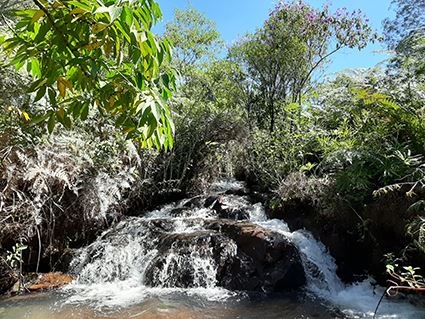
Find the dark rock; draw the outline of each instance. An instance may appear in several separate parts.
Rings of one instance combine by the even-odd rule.
[[[249,193],[248,198],[251,203],[259,203],[259,202],[264,204],[270,201],[271,197],[271,195],[266,193],[255,191],[253,191]]]
[[[219,196],[213,195],[214,196],[210,196],[205,199],[204,206],[206,208],[211,208],[214,204],[219,198]]]
[[[283,236],[248,222],[241,223],[229,220],[219,220],[215,221],[205,221],[206,230],[191,233],[173,234],[164,234],[156,248],[160,253],[150,264],[145,274],[146,284],[152,286],[189,288],[194,287],[207,287],[211,285],[216,285],[233,290],[264,291],[274,291],[279,292],[302,286],[305,282],[305,276],[299,255],[294,245]]]
[[[305,274],[299,254],[295,246],[285,237],[277,233],[272,232],[257,225],[247,222],[237,222],[226,220],[210,222],[207,226],[211,229],[218,231],[232,239],[237,245],[237,253],[235,257],[232,261],[223,267],[221,275],[218,279],[220,285],[228,289],[237,290],[266,291],[275,291],[277,292],[299,287],[305,284]]]
[[[296,198],[282,202],[278,206],[268,209],[268,217],[282,219],[287,223],[291,230],[305,229],[312,233],[314,237],[322,242],[328,248],[330,253],[334,258],[338,267],[337,274],[343,281],[350,282],[357,281],[365,276],[372,276],[382,285],[387,284],[388,277],[385,271],[385,260],[384,255],[390,251],[399,254],[412,240],[406,232],[409,223],[416,214],[408,209],[414,202],[424,198],[425,193],[410,197],[406,196],[406,189],[391,192],[376,198],[369,202],[365,202],[356,206],[340,199],[336,196],[319,207],[309,200]],[[425,261],[424,254],[415,258],[411,251],[409,264],[422,265]]]
[[[215,267],[224,265],[232,260],[232,248],[234,244],[232,240],[220,234],[210,231],[199,231],[199,232],[184,234],[169,234],[163,237],[160,243],[157,247],[160,253],[151,263],[146,272],[146,284],[151,286],[170,287],[188,288],[199,287],[207,287],[216,282],[216,278],[214,274]]]
[[[228,219],[194,219],[183,220],[189,228],[183,228],[188,232],[176,232],[175,221],[167,218],[161,219],[151,219],[129,218],[102,235],[98,241],[87,247],[81,257],[74,259],[72,266],[72,273],[78,275],[87,264],[106,257],[109,251],[105,248],[112,246],[116,249],[125,248],[130,242],[139,241],[144,247],[144,251],[153,251],[152,256],[145,260],[145,255],[141,256],[135,255],[136,265],[141,265],[144,276],[144,284],[155,287],[178,287],[182,288],[219,286],[233,290],[280,292],[302,286],[305,282],[305,276],[300,256],[295,246],[284,236],[247,221],[239,222]],[[126,271],[121,272],[117,266],[118,271],[111,278],[125,279],[127,275]],[[110,260],[110,256],[105,259]]]
[[[10,268],[2,258],[0,258],[0,294],[2,294],[8,292],[14,285],[17,281],[18,279],[16,275],[12,269],[10,269]]]

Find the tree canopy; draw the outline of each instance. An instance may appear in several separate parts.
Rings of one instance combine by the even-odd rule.
[[[250,103],[260,105],[260,109],[252,109],[260,119],[268,119],[270,132],[274,130],[277,116],[282,108],[282,104],[296,103],[300,104],[304,93],[308,90],[313,75],[327,60],[331,55],[345,47],[363,49],[369,42],[377,40],[378,36],[370,27],[360,11],[350,13],[345,9],[340,9],[332,15],[327,5],[320,10],[312,7],[302,2],[293,2],[281,1],[276,6],[263,26],[253,34],[248,35],[232,48],[231,55],[243,65],[248,78],[253,98],[258,102]]]

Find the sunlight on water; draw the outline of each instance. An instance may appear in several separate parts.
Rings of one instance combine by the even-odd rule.
[[[58,318],[62,319],[79,318],[95,319],[122,318],[156,319],[161,318],[216,318],[271,319],[292,318],[297,319],[372,318],[376,306],[384,291],[382,287],[373,287],[371,280],[349,285],[343,284],[336,274],[337,266],[324,245],[318,241],[308,232],[300,230],[291,232],[286,223],[280,220],[268,220],[263,205],[250,203],[246,196],[226,195],[222,193],[230,189],[242,189],[244,185],[234,180],[213,184],[213,189],[217,192],[212,199],[213,204],[204,204],[206,198],[196,197],[168,205],[139,217],[129,217],[101,235],[94,243],[80,250],[72,262],[71,267],[77,279],[58,293],[9,299],[0,302],[0,319],[41,318],[45,319]],[[288,296],[257,298],[252,299],[248,293],[230,291],[217,286],[218,263],[236,255],[239,249],[233,240],[223,241],[218,232],[206,229],[208,222],[219,220],[219,214],[211,208],[219,197],[222,208],[245,213],[250,221],[270,231],[278,233],[291,240],[299,250],[306,274],[307,284],[304,292],[300,294],[292,293]],[[415,307],[406,302],[384,299],[378,310],[377,319],[425,319],[425,309]],[[335,307],[340,310],[332,312]]]

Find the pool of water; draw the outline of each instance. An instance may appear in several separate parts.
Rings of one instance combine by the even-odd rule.
[[[21,319],[25,318],[36,319],[122,319],[126,318],[139,319],[213,319],[217,318],[228,319],[240,318],[245,319],[276,319],[280,318],[297,319],[306,319],[310,318],[321,319],[349,318],[341,314],[337,314],[318,302],[302,295],[287,295],[263,296],[259,295],[249,296],[245,294],[238,295],[219,301],[211,301],[201,296],[191,295],[182,292],[150,297],[141,302],[125,307],[99,307],[94,304],[78,304],[70,302],[66,293],[56,292],[50,293],[22,296],[0,300],[0,319]]]

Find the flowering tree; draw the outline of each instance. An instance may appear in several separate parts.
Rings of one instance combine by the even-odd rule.
[[[276,118],[283,104],[295,103],[300,105],[303,95],[308,89],[313,75],[328,59],[334,53],[344,48],[353,48],[362,49],[370,42],[378,39],[377,34],[371,29],[361,11],[348,12],[345,8],[339,9],[336,13],[332,14],[327,6],[321,9],[316,9],[306,4],[302,0],[293,2],[283,1],[278,3],[261,29],[241,41],[232,49],[232,53],[245,67],[247,75],[250,79],[249,84],[255,93],[256,105],[266,106],[256,110],[262,119],[268,118],[270,132],[274,130]]]

